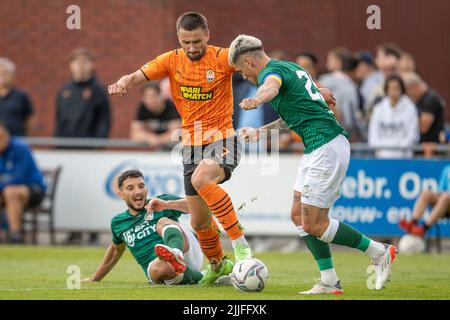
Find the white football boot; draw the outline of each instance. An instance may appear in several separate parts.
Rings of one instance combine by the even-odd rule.
[[[391,267],[396,257],[397,250],[395,246],[385,244],[386,249],[384,253],[377,259],[372,262],[376,268],[376,276],[375,289],[380,290],[384,288],[386,284],[389,280],[391,275]]]
[[[309,295],[318,294],[326,294],[339,295],[344,293],[344,291],[340,284],[339,280],[335,285],[331,286],[323,284],[319,279],[319,282],[313,286],[313,288],[307,291],[299,292],[299,294]]]

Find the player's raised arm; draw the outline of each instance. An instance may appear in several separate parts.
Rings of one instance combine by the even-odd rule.
[[[101,281],[113,268],[119,260],[124,253],[126,246],[124,242],[118,245],[111,243],[107,250],[102,262],[99,266],[93,276],[83,280],[84,281],[88,282]]]
[[[264,82],[258,89],[254,97],[243,99],[240,105],[244,110],[248,110],[252,109],[257,108],[257,106],[270,101],[278,95],[281,84],[279,79],[275,78],[276,77],[268,76]]]
[[[164,200],[157,198],[153,198],[155,199],[150,200],[146,207],[147,211],[149,212],[167,210],[175,210],[180,211],[184,213],[189,213],[189,210],[187,202],[185,198],[174,200]]]
[[[120,78],[117,82],[112,84],[108,86],[108,92],[110,95],[117,96],[122,96],[129,92],[131,89],[147,81],[147,79],[141,70],[137,70],[137,71],[128,75],[125,75]]]

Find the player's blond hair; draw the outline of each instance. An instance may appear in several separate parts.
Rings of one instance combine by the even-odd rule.
[[[229,47],[229,54],[228,59],[230,65],[234,65],[240,55],[247,52],[258,51],[263,51],[263,46],[261,40],[255,37],[249,35],[241,34],[233,40]]]

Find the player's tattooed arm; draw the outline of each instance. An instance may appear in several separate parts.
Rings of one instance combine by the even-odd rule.
[[[246,110],[254,109],[258,107],[258,106],[262,104],[270,101],[278,95],[280,86],[281,86],[280,80],[278,80],[273,77],[268,77],[265,81],[258,89],[254,97],[250,98],[243,99],[241,103],[240,102],[240,107]]]
[[[280,134],[290,132],[290,129],[288,125],[283,119],[279,118],[279,119],[273,122],[259,128],[258,131],[259,135],[264,134],[269,139],[273,130],[278,130],[279,135]]]
[[[278,130],[279,134],[285,133],[290,131],[290,130],[286,122],[280,118],[272,123],[266,125],[259,128],[244,127],[239,130],[239,136],[244,139],[245,142],[253,143],[259,140],[263,134],[266,139],[270,139],[273,130]]]

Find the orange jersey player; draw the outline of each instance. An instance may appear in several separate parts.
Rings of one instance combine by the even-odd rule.
[[[201,13],[187,12],[178,17],[176,27],[178,38],[182,48],[167,52],[155,58],[133,73],[122,77],[108,88],[109,93],[116,96],[122,96],[132,88],[149,80],[156,80],[169,76],[172,96],[182,120],[182,130],[184,181],[186,199],[191,217],[191,224],[197,235],[203,252],[211,263],[199,284],[212,284],[219,278],[231,273],[233,265],[231,260],[224,258],[218,227],[211,215],[212,212],[231,239],[236,261],[251,257],[253,253],[246,240],[236,214],[233,204],[227,192],[218,185],[228,180],[239,163],[241,146],[238,138],[235,134],[232,125],[233,102],[231,77],[234,70],[228,63],[228,49],[208,45],[209,33],[206,19]],[[173,203],[164,204],[169,208]]]
[[[182,125],[183,133],[182,140],[184,145],[204,145],[233,136],[234,132],[232,122],[233,105],[231,76],[235,70],[228,65],[228,49],[207,45],[204,55],[200,60],[191,60],[184,50],[176,49],[161,55],[146,64],[140,69],[148,80],[160,79],[169,76],[172,98],[183,121]]]

